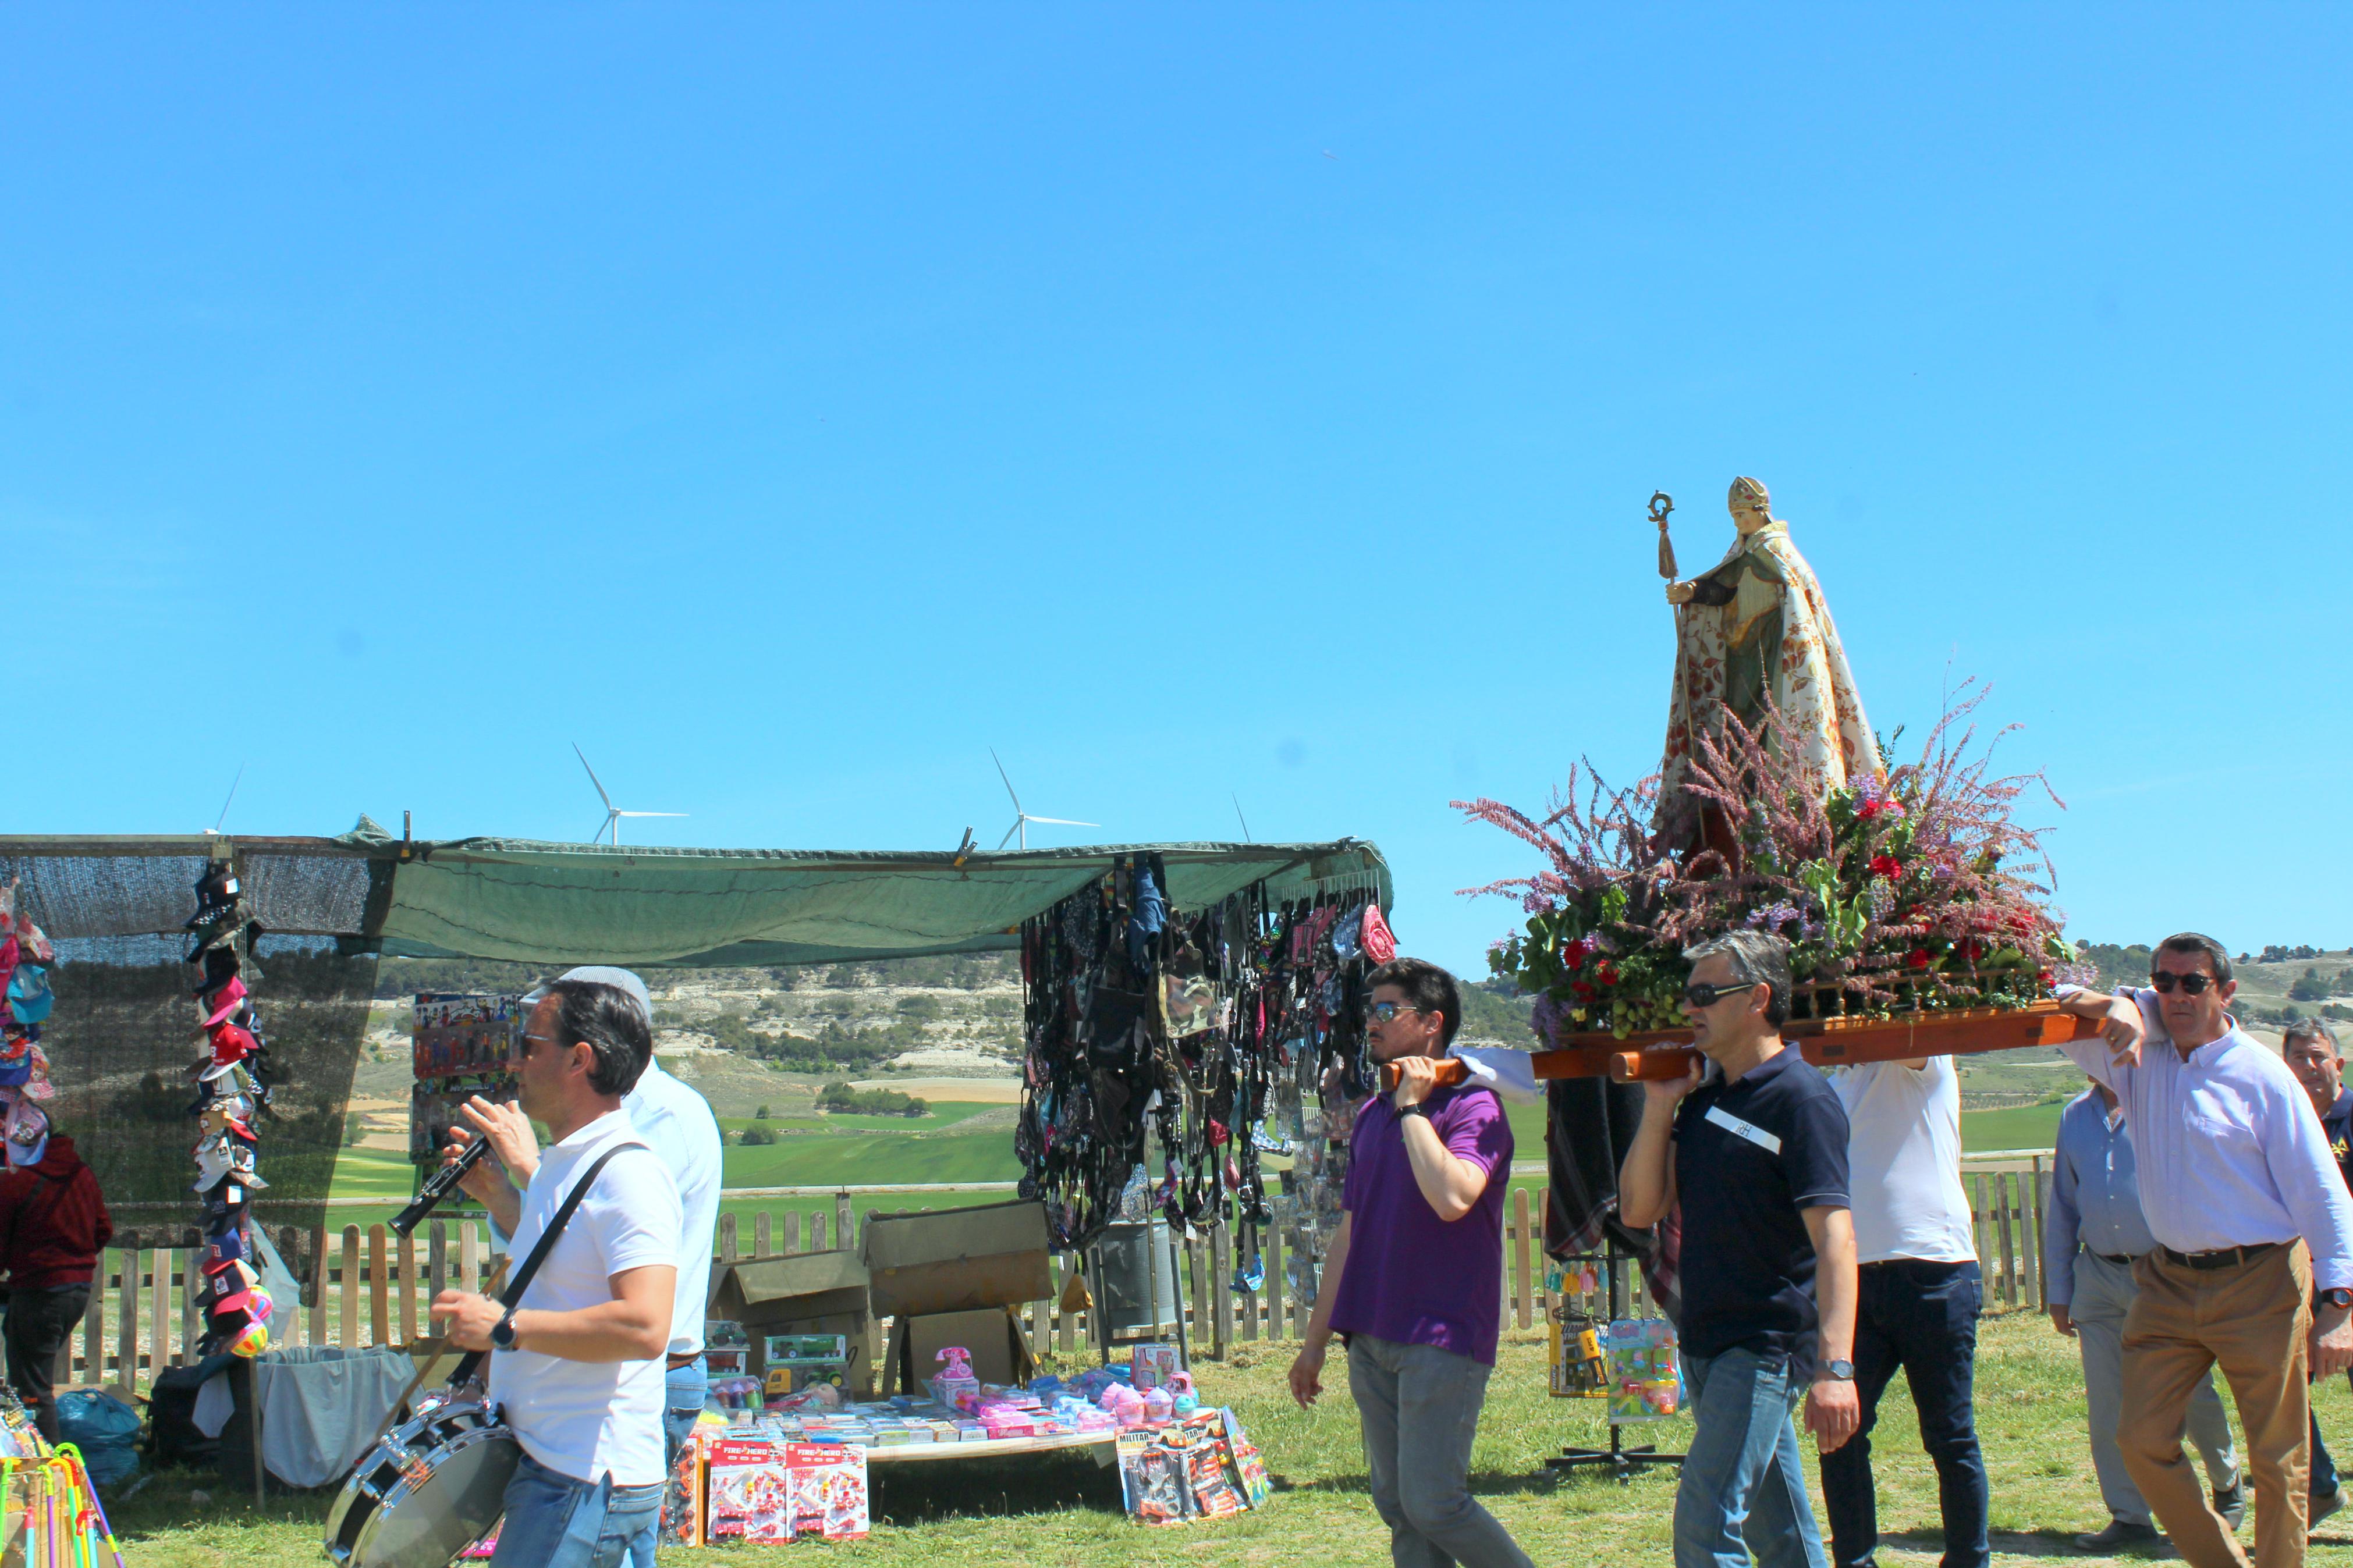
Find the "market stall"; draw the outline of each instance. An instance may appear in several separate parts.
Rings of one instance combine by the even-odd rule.
[[[270,1227],[325,1238],[324,1210],[379,955],[663,967],[768,966],[996,951],[1045,952],[1048,931],[1077,932],[1072,911],[1148,872],[1153,896],[1179,923],[1145,967],[1172,981],[1131,1040],[1185,1065],[1186,1086],[1162,1124],[1190,1165],[1187,1226],[1225,1209],[1250,1227],[1273,1222],[1256,1164],[1269,1110],[1282,1102],[1267,1047],[1309,980],[1345,984],[1305,961],[1331,952],[1329,926],[1388,900],[1387,868],[1371,845],[1165,845],[991,855],[719,851],[395,838],[365,821],[342,838],[0,838],[0,879],[18,881],[18,910],[51,931],[78,993],[57,1078],[58,1116],[153,1123],[158,1136],[111,1141],[104,1180],[159,1264],[155,1307],[181,1277],[208,1345],[262,1352],[271,1312],[296,1313],[297,1276],[315,1293],[323,1286],[323,1239],[282,1284],[263,1278]],[[498,1048],[515,1016],[503,999],[450,995],[421,999],[414,1044],[420,1122],[449,1096],[503,1088]],[[1114,1444],[1119,1425],[999,1414],[1002,1431],[928,1447],[901,1435],[935,1430],[892,1411],[871,1449],[987,1457]],[[1111,1197],[1124,1196],[1139,1149],[1125,1122],[1116,1128],[1117,1181],[1060,1188],[1043,1169],[1029,1184],[1033,1214],[1062,1213],[1052,1246],[1084,1244]],[[128,1387],[197,1350],[193,1340],[168,1355],[160,1321],[151,1349],[93,1321],[68,1369]],[[191,1114],[205,1119],[200,1167],[211,1193],[190,1195],[181,1131]],[[1245,950],[1206,976],[1192,962],[1210,938]],[[343,1247],[344,1339],[353,1341],[351,1246]],[[1026,1415],[1034,1379],[991,1384]],[[1162,1431],[1176,1421],[1138,1406],[1131,1431]],[[884,1311],[895,1323],[923,1321],[927,1310],[901,1300]],[[269,1115],[269,1173],[263,1177],[255,1119]],[[1042,1101],[1024,1116],[1024,1136],[1053,1121]],[[1033,992],[1091,983],[1068,967]],[[380,1239],[368,1267],[381,1298],[385,1270]],[[835,1252],[865,1262],[843,1224]],[[1030,1297],[1000,1292],[984,1306],[997,1312]],[[896,1399],[921,1402],[909,1367]],[[209,1084],[194,1106],[175,1081]],[[1074,1210],[1065,1194],[1092,1191],[1093,1205]],[[322,1301],[303,1300],[322,1340]]]

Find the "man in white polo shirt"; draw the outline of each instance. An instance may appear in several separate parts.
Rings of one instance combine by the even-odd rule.
[[[671,1466],[707,1402],[708,1382],[702,1337],[710,1288],[722,1179],[723,1141],[712,1110],[702,1095],[665,1071],[658,1060],[650,1060],[623,1105],[635,1130],[669,1168],[678,1188],[684,1221],[679,1238],[676,1307],[667,1357],[664,1458]],[[628,970],[607,966],[583,966],[560,977],[615,985],[635,998],[651,1028],[653,1008],[644,981]],[[649,1554],[639,1568],[652,1568]]]
[[[1871,1440],[1879,1397],[1900,1367],[1914,1396],[1923,1443],[1937,1471],[1944,1543],[1941,1568],[1983,1568],[1989,1561],[1989,1485],[1973,1420],[1973,1355],[1983,1294],[1968,1202],[1959,1179],[1958,1075],[1949,1056],[1841,1068],[1828,1075],[1848,1113],[1852,1214],[1860,1268],[1852,1357],[1862,1422],[1852,1440],[1820,1455],[1821,1483],[1831,1531],[1833,1568],[1871,1568],[1878,1542]]]
[[[489,1160],[471,1170],[463,1184],[512,1237],[514,1256],[527,1258],[575,1185],[591,1184],[513,1310],[487,1296],[445,1289],[432,1305],[457,1347],[491,1353],[489,1390],[524,1451],[505,1495],[505,1515],[491,1568],[617,1568],[639,1549],[650,1550],[663,1489],[664,1355],[674,1315],[681,1212],[675,1186],[661,1161],[638,1139],[621,1104],[650,1059],[650,1037],[642,1007],[614,985],[562,980],[548,987],[526,1023],[516,1059],[521,1115],[545,1124],[553,1139],[521,1191]],[[501,1117],[481,1131],[510,1134],[512,1123]],[[446,1152],[453,1158],[466,1142],[461,1134]]]
[[[684,1221],[678,1238],[676,1301],[666,1363],[664,1426],[666,1469],[671,1467],[707,1402],[708,1381],[702,1342],[722,1181],[723,1141],[709,1102],[650,1058],[622,1104],[638,1135],[669,1168],[679,1194]],[[514,1180],[527,1183],[539,1157],[529,1118],[512,1107],[499,1107],[477,1096],[468,1110],[469,1120],[493,1138],[493,1150]],[[612,986],[629,995],[644,1016],[650,1039],[653,1011],[649,990],[637,973],[617,967],[595,965],[572,968],[558,979]],[[651,1568],[650,1542],[638,1568]],[[535,1005],[539,992],[523,1000]]]

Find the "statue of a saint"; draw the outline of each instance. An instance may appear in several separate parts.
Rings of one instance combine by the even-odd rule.
[[[1778,715],[1780,745],[1793,749],[1823,794],[1882,769],[1881,759],[1820,584],[1790,539],[1788,522],[1772,518],[1765,485],[1746,477],[1734,479],[1727,500],[1738,535],[1718,565],[1694,579],[1669,583],[1665,596],[1677,609],[1677,649],[1660,795],[1662,808],[1681,800],[1697,729],[1715,721],[1721,703],[1752,728],[1761,719],[1768,699]],[[1662,565],[1672,574],[1664,512],[1653,511],[1662,531]]]

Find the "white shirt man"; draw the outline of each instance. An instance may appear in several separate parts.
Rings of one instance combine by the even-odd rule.
[[[518,1103],[494,1107],[478,1098],[463,1110],[474,1131],[452,1137],[444,1157],[457,1159],[471,1137],[487,1137],[499,1162],[476,1164],[462,1184],[513,1237],[517,1269],[531,1258],[555,1214],[576,1190],[583,1196],[511,1310],[500,1299],[452,1289],[440,1292],[432,1306],[457,1348],[491,1352],[490,1393],[504,1410],[524,1452],[505,1491],[505,1515],[491,1568],[617,1568],[633,1555],[649,1556],[663,1489],[664,1352],[674,1318],[681,1205],[668,1168],[637,1136],[621,1104],[651,1058],[645,1010],[617,986],[559,980],[537,999],[517,1047]],[[531,1121],[543,1122],[555,1142],[543,1156],[536,1146]],[[509,1173],[526,1173],[520,1194]]]
[[[2245,1568],[2248,1557],[2200,1486],[2180,1443],[2189,1391],[2219,1363],[2232,1385],[2245,1436],[2243,1460],[2255,1494],[2255,1561],[2264,1568],[2301,1568],[2306,1541],[2309,1415],[2306,1372],[2330,1374],[2353,1360],[2353,1205],[2305,1091],[2281,1059],[2243,1034],[2225,1010],[2236,990],[2227,949],[2205,935],[2183,931],[2156,946],[2150,986],[2109,997],[2062,987],[2062,1006],[2103,1024],[2102,1036],[2063,1047],[2082,1069],[2116,1094],[2135,1144],[2141,1209],[2157,1246],[2133,1264],[2137,1294],[2127,1312],[2124,1338],[2124,1406],[2116,1436],[2129,1473],[2185,1560],[2197,1568]]]
[[[1852,1568],[1873,1563],[1878,1540],[1870,1439],[1880,1396],[1898,1367],[1905,1371],[1915,1399],[1922,1440],[1938,1472],[1945,1547],[1942,1568],[1982,1568],[1988,1561],[1989,1487],[1973,1420],[1975,1328],[1983,1300],[1968,1200],[1959,1179],[1959,1090],[1951,1057],[1841,1068],[1828,1076],[1847,1112],[1852,1223],[1860,1264],[1852,1358],[1862,1416],[1855,1438],[1821,1455],[1821,1483],[1831,1530],[1833,1564]]]
[[[676,1237],[676,1300],[666,1361],[666,1390],[663,1415],[665,1467],[671,1467],[708,1399],[708,1377],[703,1357],[703,1334],[723,1174],[723,1142],[710,1103],[649,1058],[646,1068],[622,1103],[634,1129],[668,1168],[678,1190],[684,1221]],[[642,1010],[650,1039],[653,1014],[649,993],[641,978],[630,971],[612,966],[581,966],[559,977],[612,985],[628,994]],[[649,1554],[638,1568],[654,1568]]]

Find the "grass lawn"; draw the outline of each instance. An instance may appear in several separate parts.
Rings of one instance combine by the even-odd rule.
[[[1309,1414],[1292,1408],[1282,1385],[1292,1346],[1242,1345],[1231,1363],[1197,1367],[1206,1396],[1236,1409],[1265,1453],[1278,1489],[1268,1509],[1234,1520],[1156,1531],[1129,1524],[1121,1512],[1115,1477],[1081,1454],[874,1468],[875,1534],[865,1543],[801,1549],[849,1561],[943,1568],[1015,1562],[1039,1568],[1121,1568],[1198,1563],[1265,1564],[1387,1563],[1387,1537],[1369,1504],[1344,1363],[1327,1366],[1325,1399]],[[1669,1562],[1673,1475],[1651,1473],[1623,1486],[1587,1471],[1562,1480],[1541,1465],[1562,1443],[1606,1444],[1597,1405],[1546,1397],[1539,1336],[1506,1342],[1474,1452],[1472,1488],[1539,1563],[1657,1564]],[[2105,1521],[2089,1466],[2080,1376],[2072,1342],[2055,1337],[2039,1314],[2017,1312],[1984,1324],[1978,1366],[1978,1413],[1991,1479],[1995,1558],[2008,1563],[2078,1560],[2066,1537]],[[308,1568],[322,1561],[318,1539],[332,1495],[274,1499],[261,1510],[207,1473],[169,1472],[111,1511],[127,1558],[157,1568]],[[1933,1470],[1919,1451],[1912,1407],[1899,1380],[1883,1401],[1876,1464],[1884,1562],[1926,1564],[1940,1552]],[[2331,1432],[2353,1431],[2353,1396],[2335,1379],[2317,1390],[2322,1425]],[[2312,1545],[2311,1562],[2353,1568],[2353,1525],[2331,1524]],[[748,1548],[662,1552],[672,1567],[744,1561]],[[1687,1440],[1688,1425],[1672,1422],[1658,1431],[1670,1448]],[[192,1486],[210,1493],[206,1504],[191,1502]]]
[[[1965,1152],[2015,1150],[2050,1151],[2053,1146],[2063,1104],[2051,1104],[2006,1109],[1964,1111],[1960,1117],[1962,1146]]]

